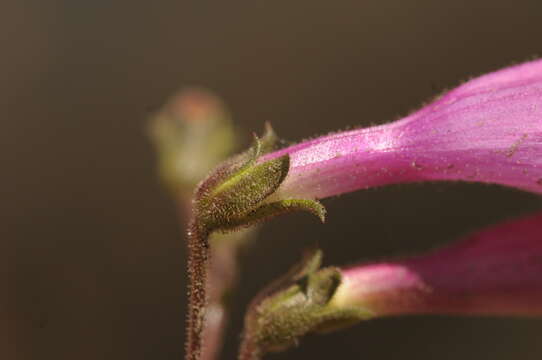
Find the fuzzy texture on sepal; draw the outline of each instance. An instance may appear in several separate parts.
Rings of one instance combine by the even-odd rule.
[[[335,268],[326,268],[320,269],[322,254],[319,250],[310,253],[284,277],[273,283],[255,298],[248,309],[245,319],[245,326],[239,359],[244,360],[252,360],[261,358],[265,353],[281,351],[296,345],[301,337],[309,333],[332,331],[349,325],[372,316],[358,306],[349,308],[345,307],[338,308],[328,305],[341,281],[340,272]]]
[[[274,196],[280,198],[297,197],[318,199],[353,191],[387,184],[442,180],[490,183],[513,187],[542,194],[542,60],[537,60],[508,68],[470,80],[401,120],[384,125],[333,134],[304,142],[264,156],[261,161],[265,161],[289,154],[290,158],[290,172]]]
[[[257,160],[264,154],[272,150],[277,140],[276,136],[268,124],[265,133],[261,139],[255,136],[254,145],[247,151],[230,159],[221,165],[200,184],[195,194],[194,207],[194,216],[199,226],[209,232],[216,231],[229,231],[248,226],[275,216],[281,214],[293,211],[303,210],[314,214],[324,221],[325,209],[321,204],[311,199],[274,198],[274,202],[265,200],[275,193],[288,174],[290,166],[290,158],[288,154],[263,162]]]

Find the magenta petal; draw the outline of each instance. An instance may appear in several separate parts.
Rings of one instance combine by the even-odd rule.
[[[500,184],[542,194],[542,60],[537,60],[476,78],[449,92],[420,110],[398,121],[385,125],[339,133],[311,140],[267,155],[263,160],[289,153],[291,158],[290,172],[276,195],[281,198],[297,197],[322,198],[369,187],[395,183],[443,180],[456,180]]]
[[[542,316],[542,213],[485,229],[450,247],[428,254],[404,260],[364,265],[342,270],[343,282],[337,291],[334,301],[337,306],[363,306],[378,315],[407,314],[411,313],[521,315]]]

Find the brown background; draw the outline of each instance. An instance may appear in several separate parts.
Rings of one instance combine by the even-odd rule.
[[[0,69],[2,237],[1,260],[2,279],[0,341],[0,359],[182,359],[185,300],[185,251],[172,202],[160,188],[154,174],[154,155],[145,134],[145,118],[173,92],[183,86],[198,85],[214,90],[226,100],[237,121],[247,132],[261,129],[264,121],[271,121],[279,134],[291,141],[345,127],[386,122],[407,113],[432,95],[469,77],[542,54],[542,1],[459,0],[455,1],[356,0],[348,1],[237,1],[3,0],[0,4]],[[356,193],[325,201],[330,214],[325,227],[308,215],[297,214],[277,219],[266,225],[258,245],[243,262],[243,285],[239,292],[224,359],[235,358],[243,308],[258,288],[293,264],[304,247],[317,243],[326,251],[328,264],[341,264],[428,249],[481,226],[542,208],[540,197],[499,187],[462,184],[401,185]],[[541,320],[412,317],[371,321],[344,332],[306,339],[299,348],[269,359],[540,359],[542,355],[542,324]]]

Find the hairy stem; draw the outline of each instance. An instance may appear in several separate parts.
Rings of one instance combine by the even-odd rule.
[[[187,339],[185,360],[199,360],[201,355],[203,346],[202,335],[204,327],[205,317],[205,308],[207,300],[207,267],[209,260],[209,251],[208,232],[201,227],[196,221],[192,220],[188,228],[188,254],[187,269],[189,281],[188,293]]]

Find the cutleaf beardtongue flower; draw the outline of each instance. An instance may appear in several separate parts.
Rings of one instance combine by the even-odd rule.
[[[270,290],[266,290],[253,301],[245,319],[245,330],[240,359],[258,359],[267,352],[283,350],[296,344],[300,337],[308,333],[327,331],[350,325],[362,320],[393,315],[422,314],[487,315],[500,316],[542,316],[542,213],[536,215],[491,227],[473,234],[449,247],[415,257],[385,262],[363,264],[347,268],[330,267],[319,269],[321,254],[317,253],[302,263],[301,271],[293,272]]]
[[[297,198],[322,198],[365,188],[395,183],[443,180],[456,180],[500,184],[542,194],[542,59],[508,68],[470,80],[405,118],[389,124],[334,134],[301,143],[264,156],[261,162],[288,154],[290,158],[290,167],[287,177],[273,197],[278,199]]]

